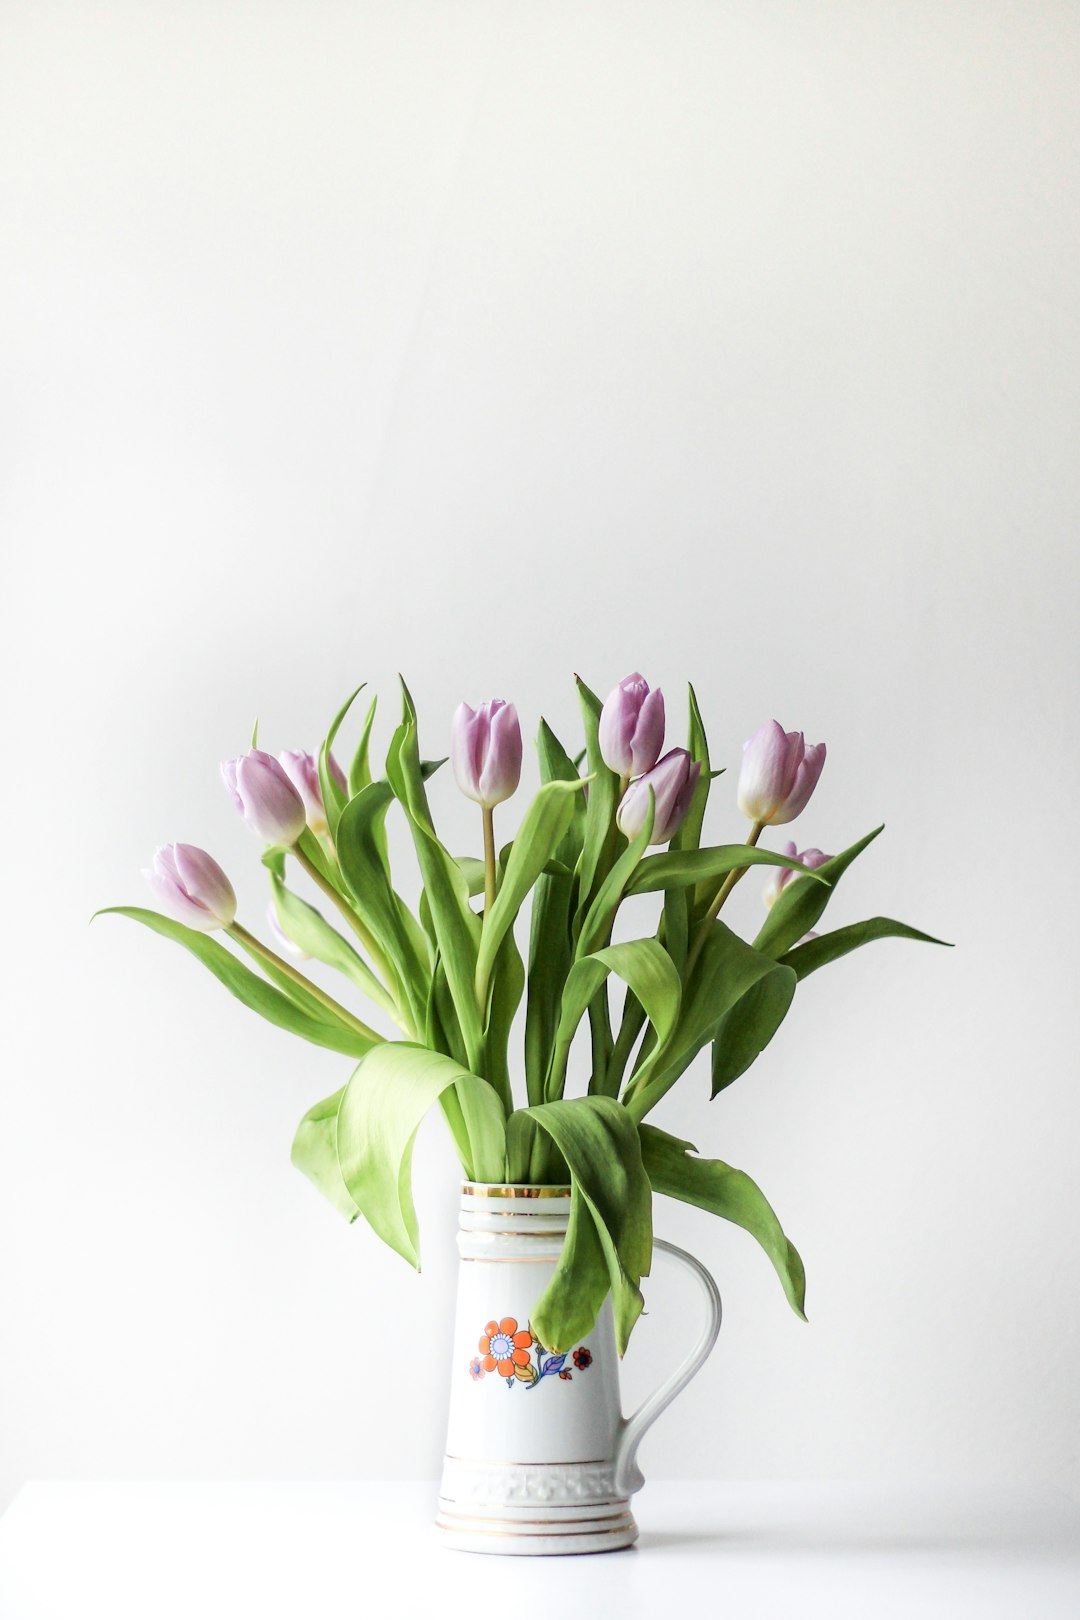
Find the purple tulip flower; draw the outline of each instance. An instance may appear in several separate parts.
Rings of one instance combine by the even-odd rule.
[[[279,763],[292,784],[303,800],[308,825],[315,834],[325,834],[328,830],[328,824],[316,759],[311,754],[303,751],[283,751],[278,757]],[[329,759],[330,774],[343,791],[347,791],[347,781],[341,768],[331,752]]]
[[[649,789],[654,793],[655,813],[650,845],[666,843],[677,831],[690,807],[700,774],[700,762],[693,761],[686,749],[676,748],[669,752],[647,772],[628,787],[617,810],[616,819],[620,831],[631,841],[642,831],[647,817]]]
[[[161,846],[153,856],[152,868],[144,874],[159,901],[174,918],[199,931],[209,931],[230,926],[235,918],[237,907],[236,895],[228,878],[216,861],[204,850],[185,842]]]
[[[801,732],[785,733],[779,723],[773,720],[764,725],[744,746],[738,788],[739,810],[752,822],[776,825],[793,821],[806,806],[818,782],[826,756],[826,744],[807,745]]]
[[[244,755],[221,764],[222,775],[237,810],[250,827],[268,844],[292,846],[307,826],[304,801],[277,760],[261,750],[251,749]]]
[[[511,797],[519,784],[522,760],[522,739],[515,706],[497,698],[483,703],[475,710],[463,701],[454,714],[451,731],[451,761],[457,785],[464,794],[488,809]]]
[[[763,898],[766,906],[771,908],[789,882],[799,874],[788,868],[773,868],[763,890]],[[817,869],[833,857],[816,848],[810,848],[799,854],[795,842],[788,841],[781,852],[789,859],[797,860],[802,866],[809,870]]]
[[[601,713],[598,736],[600,752],[605,764],[622,779],[630,779],[651,770],[658,760],[663,743],[665,728],[665,709],[663,695],[659,689],[651,690],[642,676],[635,672],[622,680],[607,698]]]

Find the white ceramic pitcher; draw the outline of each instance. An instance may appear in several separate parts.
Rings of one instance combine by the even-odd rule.
[[[655,1249],[685,1264],[703,1290],[708,1311],[701,1333],[682,1362],[629,1419],[622,1416],[617,1355],[610,1298],[587,1339],[558,1356],[536,1341],[529,1319],[561,1250],[571,1206],[568,1186],[486,1185],[466,1182],[462,1190],[458,1243],[461,1259],[452,1366],[449,1426],[437,1521],[444,1543],[463,1550],[507,1554],[590,1553],[628,1547],[638,1536],[629,1498],[644,1482],[635,1458],[645,1431],[700,1368],[715,1343],[721,1320],[721,1301],[714,1279],[695,1258],[673,1245],[655,1239]]]

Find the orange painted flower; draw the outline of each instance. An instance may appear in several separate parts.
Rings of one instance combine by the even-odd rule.
[[[515,1366],[524,1367],[530,1362],[532,1335],[527,1329],[519,1331],[517,1319],[506,1317],[497,1322],[493,1320],[488,1323],[478,1345],[483,1367],[488,1372],[497,1371],[503,1377],[513,1377]]]

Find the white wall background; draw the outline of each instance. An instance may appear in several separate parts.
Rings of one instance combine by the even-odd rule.
[[[661,1120],[758,1177],[807,1260],[809,1328],[791,1316],[766,1261],[739,1231],[673,1207],[658,1223],[716,1268],[728,1309],[718,1354],[647,1444],[652,1474],[1014,1478],[1080,1490],[1075,893],[1080,12],[1070,3],[667,0],[663,3],[4,4],[0,10],[0,306],[3,331],[4,1068],[0,1162],[0,1499],[28,1476],[404,1476],[434,1473],[441,1450],[455,1175],[440,1122],[424,1128],[417,1159],[428,1266],[418,1279],[362,1229],[341,1225],[287,1162],[295,1121],[348,1067],[253,1020],[180,952],[92,909],[145,897],[138,872],[159,840],[206,843],[235,875],[250,920],[262,905],[255,844],[225,803],[216,762],[245,745],[255,714],[274,747],[311,745],[351,684],[409,675],[435,753],[457,700],[499,693],[571,732],[575,668],[602,690],[639,665],[681,711],[680,683],[696,681],[721,763],[770,714],[829,742],[829,765],[798,837],[835,850],[885,818],[889,831],[845,881],[833,917],[894,914],[959,941],[955,953],[882,943],[811,981],[761,1064],[710,1107],[704,1066],[681,1084]],[[628,1363],[631,1394],[660,1373],[688,1299],[659,1278]],[[442,780],[433,798],[456,848],[476,836],[468,809]],[[741,837],[732,788],[720,783],[712,831]],[[761,900],[752,879],[732,911],[750,927]]]

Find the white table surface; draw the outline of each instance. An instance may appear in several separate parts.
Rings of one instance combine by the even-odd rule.
[[[652,1483],[634,1501],[642,1538],[633,1550],[589,1557],[511,1558],[457,1553],[441,1548],[431,1527],[435,1490],[432,1484],[204,1484],[35,1482],[25,1486],[0,1521],[0,1617],[4,1620],[277,1620],[346,1620],[350,1616],[437,1620],[526,1615],[588,1620],[697,1614],[766,1620],[918,1617],[922,1620],[1076,1620],[1080,1615],[1080,1509],[1054,1493],[766,1483]]]

